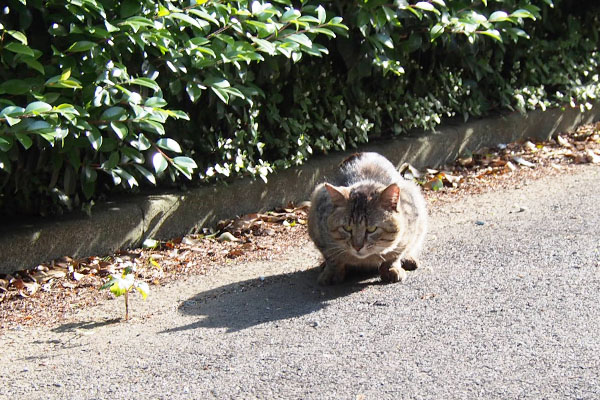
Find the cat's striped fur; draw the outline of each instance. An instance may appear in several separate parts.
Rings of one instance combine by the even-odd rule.
[[[339,173],[329,182],[318,185],[313,192],[308,223],[309,235],[325,258],[324,268],[318,279],[320,284],[338,283],[344,280],[347,268],[354,267],[378,270],[383,281],[394,282],[405,280],[407,270],[414,269],[418,266],[417,257],[422,247],[427,229],[427,214],[425,202],[417,185],[404,179],[386,158],[376,153],[358,153],[347,158],[340,166]]]

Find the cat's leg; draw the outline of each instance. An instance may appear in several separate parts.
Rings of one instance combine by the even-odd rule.
[[[318,283],[321,285],[328,285],[341,283],[345,279],[346,273],[346,266],[342,264],[338,264],[330,261],[325,261],[325,265],[323,269],[318,278]]]
[[[382,281],[392,283],[405,281],[407,277],[407,273],[402,267],[401,260],[397,260],[393,262],[384,262],[379,268],[379,273],[381,277]]]
[[[408,257],[402,259],[402,269],[406,270],[407,271],[412,271],[416,270],[419,266],[420,265],[420,261],[412,256],[408,256]]]

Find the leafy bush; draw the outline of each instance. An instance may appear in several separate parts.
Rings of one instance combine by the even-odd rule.
[[[197,165],[193,158],[184,155],[180,144],[165,132],[167,119],[190,119],[184,112],[167,108],[165,91],[174,103],[197,102],[201,96],[206,98],[201,107],[206,112],[220,112],[236,98],[251,105],[251,98],[262,91],[247,77],[249,65],[279,55],[297,61],[305,54],[318,56],[327,52],[323,46],[312,42],[312,38],[346,29],[339,18],[328,18],[323,7],[306,7],[304,14],[290,7],[285,9],[268,3],[202,1],[188,5],[175,1],[98,1],[94,0],[60,1],[12,0],[5,8],[0,28],[2,32],[1,50],[2,80],[0,87],[0,168],[3,172],[1,207],[5,210],[18,209],[34,212],[45,212],[50,200],[67,208],[95,195],[99,186],[105,187],[107,177],[116,185],[133,188],[143,179],[154,185],[162,175],[170,175],[174,181],[180,174],[190,179]]]
[[[237,1],[153,1],[79,0],[73,1],[9,0],[0,19],[0,211],[4,214],[24,213],[45,214],[84,205],[119,186],[128,189],[171,181],[181,185],[190,178],[194,184],[246,174],[264,177],[271,171],[304,162],[313,154],[349,148],[379,137],[404,134],[414,128],[432,129],[445,118],[480,116],[493,111],[543,108],[566,104],[587,108],[600,93],[598,81],[598,6],[593,1],[555,0],[460,0],[335,2],[311,0]]]

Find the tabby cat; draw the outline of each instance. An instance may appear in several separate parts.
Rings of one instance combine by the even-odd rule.
[[[383,281],[388,282],[403,281],[406,277],[406,271],[418,268],[417,256],[423,244],[427,228],[427,212],[424,200],[417,185],[404,179],[397,171],[391,162],[377,153],[358,153],[349,157],[341,163],[339,173],[330,183],[322,183],[315,188],[312,197],[308,223],[309,235],[325,258],[324,268],[317,281],[323,285],[343,282],[348,267],[378,271]]]

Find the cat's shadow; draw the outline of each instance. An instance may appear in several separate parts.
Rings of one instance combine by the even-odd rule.
[[[226,328],[228,332],[239,331],[265,323],[285,320],[310,314],[325,308],[331,300],[359,291],[370,285],[380,284],[379,278],[371,274],[366,275],[355,272],[348,277],[347,281],[339,285],[324,287],[318,285],[316,281],[321,268],[313,268],[306,270],[237,282],[202,292],[181,303],[178,310],[181,314],[200,317],[196,322],[162,331],[161,333],[170,333],[201,328]]]

